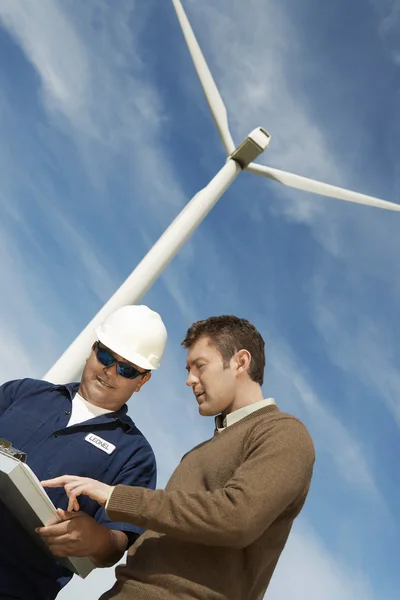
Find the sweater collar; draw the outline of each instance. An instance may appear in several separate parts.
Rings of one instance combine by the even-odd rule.
[[[221,431],[239,421],[250,414],[264,407],[277,404],[273,398],[267,398],[252,404],[247,405],[233,412],[226,415],[225,418],[222,414],[215,416],[215,427],[217,431]]]

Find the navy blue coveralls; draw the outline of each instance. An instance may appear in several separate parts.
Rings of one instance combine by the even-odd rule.
[[[41,481],[66,474],[90,477],[111,485],[121,484],[146,487],[154,489],[156,484],[156,467],[154,453],[149,443],[127,414],[126,405],[117,411],[98,416],[82,423],[67,427],[72,408],[72,400],[79,387],[78,383],[55,385],[39,380],[23,379],[5,383],[0,388],[0,438],[5,438],[16,448],[27,453],[27,463]],[[72,578],[72,573],[43,552],[39,548],[2,503],[0,489],[0,600],[53,600],[61,589]],[[103,508],[85,495],[79,498],[80,508],[99,523],[112,529],[126,532],[131,545],[143,530],[127,523],[110,522]],[[63,488],[48,489],[47,492],[56,508],[67,509],[68,500]],[[84,439],[92,432],[116,447],[110,455]]]

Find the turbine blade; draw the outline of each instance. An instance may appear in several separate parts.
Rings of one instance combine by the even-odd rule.
[[[252,173],[264,176],[290,187],[350,202],[358,203],[366,205],[394,211],[400,211],[400,204],[393,203],[339,187],[324,183],[277,169],[254,163],[250,163],[246,170]]]
[[[193,61],[196,70],[210,109],[227,154],[230,155],[235,149],[235,145],[229,130],[227,111],[224,103],[209,69],[193,31],[180,0],[172,0],[176,13]]]

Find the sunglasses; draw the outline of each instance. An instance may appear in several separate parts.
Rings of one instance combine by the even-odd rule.
[[[96,342],[94,348],[95,353],[98,360],[103,366],[108,367],[116,363],[117,367],[117,373],[121,376],[128,379],[134,379],[140,375],[144,375],[150,371],[148,370],[144,371],[140,371],[135,367],[127,363],[119,361],[115,358],[111,351],[104,347],[100,346],[99,342]]]

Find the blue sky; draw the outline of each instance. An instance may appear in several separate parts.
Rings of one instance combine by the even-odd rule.
[[[170,335],[163,367],[130,405],[130,413],[153,444],[159,463],[159,486],[163,485],[184,452],[213,433],[213,420],[199,417],[190,392],[185,387],[184,352],[178,345],[192,321],[215,314],[232,313],[249,318],[265,336],[268,360],[264,391],[275,398],[282,409],[300,416],[313,436],[318,456],[311,494],[280,562],[268,594],[269,600],[356,600],[393,600],[398,597],[399,482],[400,374],[399,276],[400,215],[288,190],[271,181],[245,173],[239,177],[143,301],[163,314]],[[157,0],[18,1],[0,0],[0,110],[2,129],[0,144],[0,255],[2,279],[0,373],[2,380],[26,376],[42,376],[131,271],[188,200],[219,170],[226,160],[170,3]],[[227,106],[232,134],[238,143],[258,124],[269,129],[273,137],[263,163],[400,203],[400,114],[400,5],[398,0],[322,3],[315,0],[219,0],[185,0],[184,5]],[[80,593],[93,600],[113,582],[113,569],[94,573],[85,581],[76,580],[59,596],[64,600]]]

